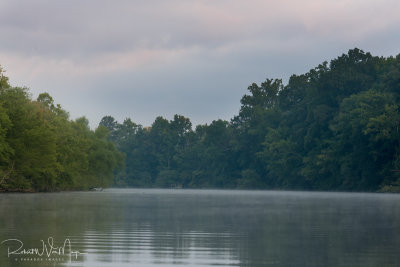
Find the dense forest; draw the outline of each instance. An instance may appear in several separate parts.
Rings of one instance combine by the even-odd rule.
[[[400,57],[377,57],[358,49],[354,49],[330,62],[324,62],[304,75],[292,75],[286,85],[279,79],[268,79],[259,85],[254,83],[248,87],[248,93],[242,97],[240,112],[231,121],[217,120],[205,125],[199,125],[193,129],[190,119],[176,114],[172,121],[158,116],[150,127],[142,127],[128,118],[120,124],[111,116],[104,116],[99,125],[110,130],[108,138],[125,156],[125,168],[115,176],[114,186],[127,187],[198,188],[244,188],[312,190],[357,191],[400,191],[400,137],[399,132],[400,116],[399,112],[400,96]]]
[[[47,93],[41,93],[35,101],[31,99],[28,89],[10,86],[8,79],[0,67],[0,191],[20,191],[24,192],[41,191],[78,190],[109,186],[113,183],[114,172],[123,167],[123,154],[117,151],[113,143],[107,141],[108,129],[104,127],[99,127],[94,131],[90,130],[88,120],[84,117],[74,120],[70,120],[67,112],[58,105],[54,104],[52,97]]]
[[[377,57],[358,49],[354,49],[329,62],[324,62],[306,74],[292,75],[286,85],[279,79],[268,79],[259,85],[254,83],[248,87],[248,93],[242,97],[240,112],[229,121],[219,120],[193,128],[189,118],[176,114],[171,121],[158,116],[149,128],[135,123],[129,118],[120,123],[110,116],[104,116],[96,130],[90,130],[87,118],[70,119],[67,112],[54,102],[50,94],[42,93],[33,101],[27,88],[12,87],[0,68],[0,191],[34,191],[79,190],[112,185],[122,187],[199,188],[285,189],[298,190],[368,191],[400,192],[400,137],[399,133],[400,115],[400,57]]]

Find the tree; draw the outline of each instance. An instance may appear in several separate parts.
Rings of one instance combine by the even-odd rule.
[[[240,112],[230,121],[216,120],[209,124],[195,126],[194,132],[189,118],[177,115],[170,121],[162,117],[157,117],[151,127],[143,127],[127,119],[121,125],[108,115],[99,123],[111,130],[107,140],[113,141],[118,149],[126,155],[124,171],[118,174],[118,185],[167,187],[176,186],[190,187],[247,188],[272,188],[322,190],[362,190],[373,191],[400,183],[400,158],[398,129],[400,121],[399,109],[400,97],[400,57],[379,58],[356,48],[328,62],[326,61],[304,74],[291,76],[286,86],[280,79],[268,79],[260,84],[253,83],[248,88],[248,93],[242,96]],[[98,137],[103,138],[106,133],[99,129]]]
[[[83,117],[73,121],[69,120],[67,112],[59,105],[55,105],[52,97],[47,93],[40,94],[36,101],[32,101],[28,88],[12,87],[8,84],[8,80],[0,69],[0,190],[35,191],[49,191],[75,189],[87,189],[94,186],[109,186],[113,180],[113,171],[121,167],[122,155],[115,148],[113,144],[107,141],[108,129],[100,128],[94,132],[90,130],[88,120]]]
[[[0,89],[3,90],[1,89],[6,89],[10,87],[9,83],[8,82],[8,77],[5,76],[4,73],[5,72],[1,66],[0,64]]]

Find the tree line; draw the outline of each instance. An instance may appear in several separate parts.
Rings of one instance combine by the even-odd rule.
[[[79,190],[89,189],[93,187],[103,187],[112,185],[114,175],[117,170],[123,167],[123,154],[117,151],[113,143],[107,140],[108,129],[101,126],[94,131],[90,130],[88,120],[84,117],[73,120],[69,119],[68,113],[59,105],[55,105],[51,96],[47,93],[41,94],[33,101],[27,88],[9,86],[8,78],[4,75],[4,71],[0,68],[0,191],[23,191],[27,192],[36,191]]]
[[[324,62],[303,75],[292,75],[286,85],[279,79],[268,79],[260,84],[253,83],[248,88],[248,93],[242,97],[240,111],[229,121],[215,120],[208,124],[193,126],[189,118],[177,114],[170,120],[158,116],[149,128],[133,122],[129,117],[119,124],[112,116],[104,116],[95,130],[91,130],[85,116],[72,121],[66,111],[56,104],[48,93],[42,93],[34,101],[27,88],[12,87],[0,67],[0,191],[34,191],[83,190],[95,187],[117,186],[122,187],[270,189],[354,191],[400,191],[400,137],[399,132],[400,116],[399,112],[400,96],[400,56],[377,57],[356,48],[328,62]]]
[[[135,123],[129,118],[120,123],[110,116],[104,116],[99,125],[108,129],[110,133],[108,138],[125,157],[125,168],[114,176],[114,185],[126,187],[199,188],[242,188],[352,191],[399,191],[400,185],[399,107],[400,101],[400,55],[393,57],[377,57],[356,48],[328,62],[324,62],[303,75],[292,75],[286,85],[279,79],[268,79],[260,84],[253,83],[248,88],[248,93],[242,97],[240,112],[229,121],[219,120],[193,128],[189,118],[176,114],[171,121],[158,116],[149,128]]]

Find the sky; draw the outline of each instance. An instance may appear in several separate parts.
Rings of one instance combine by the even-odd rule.
[[[171,120],[175,114],[189,117],[194,125],[209,123],[217,119],[229,120],[240,111],[240,98],[247,93],[247,87],[254,82],[259,84],[269,78],[281,78],[286,83],[292,74],[304,74],[324,61],[328,61],[356,47],[377,56],[394,56],[400,53],[400,1],[396,0],[181,0],[68,0],[0,0],[0,64],[10,79],[11,86],[27,86],[35,99],[40,92],[48,92],[58,104],[68,111],[72,119],[84,116],[88,118],[92,129],[96,127],[103,116],[110,115],[120,122],[129,117],[135,122],[149,127],[158,115]]]

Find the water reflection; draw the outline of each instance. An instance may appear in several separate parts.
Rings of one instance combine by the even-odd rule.
[[[112,189],[101,192],[85,192],[42,194],[0,194],[0,241],[15,238],[22,240],[27,248],[40,247],[40,240],[54,237],[56,245],[60,246],[65,239],[71,239],[73,250],[86,253],[70,260],[67,254],[58,262],[15,261],[15,257],[8,257],[6,244],[0,245],[0,266],[177,266],[334,266],[400,266],[399,248],[400,242],[400,195],[321,193],[200,190],[134,190]]]

